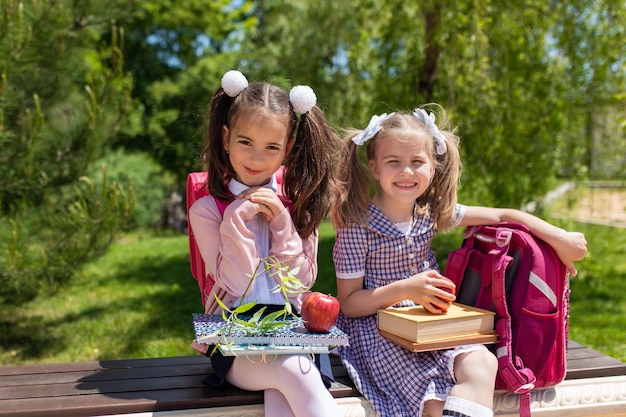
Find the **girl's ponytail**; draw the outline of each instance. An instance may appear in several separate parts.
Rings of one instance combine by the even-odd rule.
[[[371,181],[369,172],[360,160],[359,153],[359,148],[351,139],[360,132],[355,131],[348,134],[346,143],[344,147],[340,165],[338,168],[338,176],[341,187],[335,202],[332,213],[332,220],[335,227],[340,228],[347,227],[353,225],[367,225],[367,213],[370,197],[370,191]]]
[[[459,144],[459,139],[453,131],[444,131],[443,129],[441,133],[446,137],[447,151],[443,154],[434,156],[435,160],[435,173],[428,189],[421,198],[418,199],[418,203],[429,206],[432,219],[435,224],[438,231],[448,230],[454,222],[455,211],[455,207],[457,203],[457,190],[461,172],[461,163],[458,144]]]
[[[223,143],[223,126],[230,127],[231,110],[236,99],[249,86],[248,81],[240,71],[231,70],[222,75],[221,84],[210,101],[204,134],[204,144],[202,161],[207,167],[207,187],[212,196],[223,201],[228,201],[232,199],[227,187],[227,181],[235,175]]]
[[[224,148],[222,138],[223,126],[228,126],[228,121],[229,113],[235,99],[226,94],[221,86],[214,95],[209,105],[209,116],[206,123],[204,133],[204,147],[202,153],[203,156],[202,161],[206,166],[207,172],[207,185],[210,192],[214,197],[224,201],[229,201],[232,197],[229,192],[226,183],[226,179],[232,177],[234,173],[227,154]]]
[[[340,149],[340,141],[337,135],[328,123],[322,111],[317,107],[313,107],[308,112],[301,114],[290,150],[285,161],[286,168],[283,177],[283,186],[286,197],[293,201],[292,212],[292,217],[301,236],[305,238],[315,231],[330,209],[337,184],[334,171],[334,153]]]

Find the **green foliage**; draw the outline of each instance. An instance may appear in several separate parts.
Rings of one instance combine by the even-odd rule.
[[[84,4],[72,10],[70,2],[54,2],[34,1],[25,3],[4,0],[0,40],[0,54],[7,58],[0,68],[2,79],[0,107],[0,158],[3,162],[0,169],[0,200],[5,210],[15,198],[25,198],[30,202],[39,202],[49,188],[74,182],[83,172],[86,165],[95,159],[102,148],[122,122],[130,92],[131,78],[122,71],[123,62],[119,42],[120,28],[110,27],[104,10]],[[111,39],[110,46],[99,47],[98,34],[111,29],[116,36]]]
[[[21,302],[41,291],[48,293],[69,279],[76,268],[104,250],[126,223],[133,208],[132,190],[126,190],[105,180],[97,187],[84,177],[85,169],[106,147],[122,124],[129,106],[132,77],[124,72],[121,49],[123,30],[111,23],[117,13],[122,13],[131,4],[125,1],[101,2],[43,1],[33,0],[25,2],[1,0],[0,29],[0,117],[0,226],[10,239],[0,241],[0,278],[2,285],[0,304]],[[106,44],[101,36],[108,32],[110,37]]]
[[[233,2],[229,0],[208,1],[198,0],[151,0],[138,2],[132,13],[120,17],[120,23],[128,28],[125,46],[126,66],[136,77],[133,95],[142,112],[135,113],[137,124],[134,129],[125,130],[116,138],[116,145],[128,149],[148,152],[169,171],[173,172],[179,180],[184,180],[188,172],[198,170],[199,164],[198,154],[202,140],[201,131],[208,101],[219,85],[219,81],[224,72],[235,65],[238,58],[231,52],[238,48],[237,43],[250,25],[250,1]]]
[[[128,58],[125,66],[137,77],[132,92],[138,110],[132,113],[132,122],[122,125],[115,144],[148,152],[179,179],[199,167],[197,158],[207,103],[218,86],[220,77],[227,69],[239,68],[251,79],[268,80],[288,88],[296,84],[310,84],[317,93],[318,102],[338,128],[364,126],[371,115],[434,101],[443,104],[462,138],[464,173],[463,202],[518,207],[546,193],[549,179],[559,176],[585,178],[594,152],[590,138],[596,123],[590,114],[605,105],[623,109],[626,76],[622,59],[626,54],[626,5],[607,0],[591,3],[580,0],[564,2],[529,1],[511,4],[494,1],[461,1],[450,7],[443,1],[407,2],[388,0],[313,2],[302,0],[281,0],[232,2],[225,0],[207,3],[199,0],[153,0],[134,4],[119,22],[127,27],[125,48]]]
[[[19,304],[32,298],[40,293],[48,295],[67,282],[81,265],[102,254],[125,226],[132,215],[134,207],[134,198],[131,187],[128,191],[116,183],[108,183],[106,169],[103,169],[102,182],[97,188],[88,177],[82,177],[76,185],[59,189],[59,194],[50,198],[48,206],[38,209],[23,205],[12,213],[16,217],[2,226],[2,235],[11,237],[0,242],[0,304]]]
[[[623,94],[626,77],[623,62],[626,51],[626,6],[608,0],[592,3],[577,1],[551,3],[537,0],[511,4],[493,1],[479,2],[456,2],[453,8],[440,1],[414,2],[383,0],[311,3],[303,1],[274,0],[257,4],[258,25],[250,32],[250,41],[242,44],[242,67],[253,79],[278,74],[299,83],[311,83],[332,120],[340,126],[365,126],[371,114],[409,108],[426,102],[437,101],[448,110],[452,123],[459,128],[464,169],[462,202],[518,207],[546,193],[552,178],[562,175],[580,177],[586,174],[592,151],[589,141],[592,111],[604,103],[623,108]]]
[[[95,184],[101,184],[103,180],[101,165],[107,165],[108,179],[127,188],[132,187],[135,195],[135,210],[128,227],[137,228],[156,227],[163,214],[163,203],[167,196],[167,192],[173,188],[174,182],[172,175],[168,173],[146,153],[128,153],[119,149],[108,153],[94,163],[87,173]]]

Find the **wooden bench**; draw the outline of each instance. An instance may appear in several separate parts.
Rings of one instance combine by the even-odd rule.
[[[137,417],[160,416],[192,417],[205,416],[263,416],[262,397],[261,392],[247,392],[230,386],[218,389],[205,386],[200,382],[212,370],[209,361],[204,356],[185,356],[148,359],[117,360],[0,367],[0,416],[51,417],[57,416],[68,417],[131,415]],[[533,398],[533,416],[557,415],[580,416],[626,416],[626,363],[606,356],[574,342],[570,342],[567,379],[557,387],[535,391]],[[369,403],[358,393],[337,357],[332,357],[333,365],[337,381],[330,390],[346,416],[376,416]],[[517,415],[517,395],[498,391],[494,411],[499,416]]]

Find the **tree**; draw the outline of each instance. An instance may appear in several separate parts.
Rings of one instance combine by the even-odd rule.
[[[576,0],[561,2],[529,0],[512,4],[494,1],[465,0],[452,3],[435,0],[416,2],[381,0],[312,3],[301,0],[268,0],[256,3],[257,24],[242,43],[243,67],[255,78],[278,74],[313,86],[331,119],[339,126],[365,126],[371,114],[409,108],[423,103],[438,102],[447,109],[462,138],[461,147],[465,167],[462,196],[464,202],[518,207],[545,194],[554,178],[562,174],[580,176],[585,174],[590,147],[585,145],[592,107],[602,103],[624,104],[626,3],[607,0],[592,3]]]
[[[590,169],[594,164],[594,154],[593,137],[604,132],[604,119],[608,116],[617,122],[613,126],[621,124],[621,129],[611,133],[614,142],[612,146],[608,142],[599,152],[607,156],[606,151],[613,152],[614,158],[623,155],[623,144],[619,143],[626,132],[626,116],[624,112],[626,95],[626,3],[607,0],[589,3],[581,0],[554,4],[556,15],[553,35],[554,48],[562,70],[563,81],[571,87],[565,92],[564,98],[567,104],[563,109],[563,115],[567,123],[567,128],[562,134],[564,146],[561,152],[563,161],[584,160],[584,166],[563,164],[563,170],[567,173]],[[601,161],[603,165],[621,162],[617,159]],[[596,126],[595,121],[599,121],[603,125]]]
[[[199,169],[197,154],[200,148],[202,129],[207,103],[219,84],[219,79],[224,72],[236,65],[239,37],[246,32],[251,24],[249,10],[251,1],[241,1],[221,0],[208,2],[203,0],[152,0],[139,2],[136,12],[128,15],[123,24],[128,28],[124,50],[127,57],[125,68],[134,74],[136,81],[133,91],[133,97],[137,105],[143,112],[132,130],[123,130],[116,140],[116,145],[126,149],[148,151],[160,164],[183,180],[188,172]]]
[[[89,179],[83,176],[90,163],[97,159],[123,124],[130,105],[131,75],[123,73],[123,58],[120,45],[123,41],[123,30],[112,23],[117,15],[127,10],[128,2],[19,1],[3,0],[0,18],[0,55],[6,58],[0,66],[0,233],[4,238],[0,242],[0,304],[21,302],[44,290],[52,290],[70,279],[74,270],[83,263],[101,253],[110,244],[133,212],[133,192],[104,180],[97,189]],[[111,39],[103,43],[102,34],[111,33]]]
[[[463,193],[465,202],[517,206],[544,194],[556,175],[585,176],[591,150],[588,133],[591,129],[590,105],[620,104],[624,99],[624,5],[608,0],[590,4],[582,0],[562,2],[527,0],[510,5],[495,1],[464,0],[452,3],[433,0],[414,3],[397,0],[348,0],[340,2],[310,2],[302,0],[275,0],[251,1],[152,0],[140,3],[123,19],[128,28],[125,49],[129,58],[126,67],[138,77],[132,97],[143,114],[134,113],[132,128],[122,129],[115,142],[121,147],[148,151],[180,178],[199,167],[193,157],[199,147],[206,105],[226,69],[239,68],[251,79],[264,79],[289,87],[296,84],[309,84],[315,89],[320,105],[337,127],[364,126],[372,114],[410,108],[423,103],[438,102],[447,109],[461,136],[465,171]]]

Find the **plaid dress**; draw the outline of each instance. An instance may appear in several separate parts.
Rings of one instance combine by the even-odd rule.
[[[366,397],[381,417],[408,417],[421,416],[425,400],[435,399],[444,401],[454,384],[453,367],[454,358],[460,353],[486,348],[481,345],[471,345],[449,350],[415,353],[398,346],[379,335],[375,315],[357,318],[349,318],[340,314],[338,326],[350,336],[350,346],[339,349],[343,363],[360,392]],[[439,269],[435,256],[431,248],[431,242],[436,232],[431,217],[415,214],[413,223],[408,233],[404,233],[374,205],[370,204],[368,211],[368,227],[355,227],[338,230],[333,255],[338,280],[364,277],[364,288],[376,288],[430,269]],[[464,214],[465,206],[457,205],[455,219],[458,226]],[[410,300],[404,300],[396,306],[408,306],[415,305]]]

